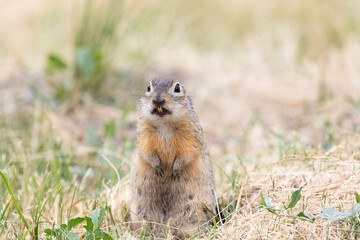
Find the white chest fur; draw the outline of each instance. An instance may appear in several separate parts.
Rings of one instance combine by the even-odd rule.
[[[159,133],[165,144],[169,143],[170,140],[174,133],[174,130],[169,126],[165,124],[160,124],[162,125],[157,126],[157,130]]]

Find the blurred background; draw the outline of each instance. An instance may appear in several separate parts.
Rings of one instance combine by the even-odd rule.
[[[129,165],[136,141],[137,99],[145,90],[149,80],[156,77],[175,78],[183,83],[192,98],[213,159],[218,193],[226,191],[236,176],[243,176],[246,172],[259,166],[289,156],[306,156],[315,152],[323,153],[342,143],[344,139],[355,136],[354,147],[358,157],[360,125],[360,4],[355,0],[295,0],[251,1],[247,0],[197,1],[84,0],[78,1],[40,0],[26,1],[16,0],[10,1],[0,0],[0,112],[0,168],[4,171],[13,190],[21,195],[22,207],[31,206],[36,199],[38,186],[44,183],[50,189],[58,183],[63,183],[55,204],[53,219],[61,219],[62,205],[71,199],[73,191],[88,200],[101,199],[102,194],[115,185],[119,179],[126,187]],[[8,198],[4,186],[0,184],[0,204]],[[51,177],[45,182],[45,176],[50,173]]]

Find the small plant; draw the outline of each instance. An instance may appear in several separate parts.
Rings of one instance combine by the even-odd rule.
[[[90,216],[80,217],[74,218],[69,220],[67,224],[61,224],[59,228],[48,228],[44,230],[48,240],[49,239],[79,239],[79,235],[73,231],[74,228],[82,223],[87,222],[83,227],[86,231],[81,237],[87,240],[101,240],[99,239],[109,240],[113,239],[108,231],[101,228],[101,226],[105,216],[105,208],[97,208],[91,212]]]
[[[322,213],[321,212],[320,217],[326,220],[336,223],[348,233],[356,236],[356,238],[360,237],[360,198],[359,194],[355,191],[355,196],[356,204],[354,204],[349,212],[343,211],[337,211],[332,207],[324,207],[320,209]]]
[[[322,217],[324,219],[334,222],[341,220],[347,219],[354,220],[356,221],[358,217],[358,213],[360,212],[360,204],[358,203],[354,205],[353,206],[350,212],[342,211],[337,211],[332,207],[325,207],[320,209],[322,213],[321,212],[320,217]]]
[[[356,191],[355,196],[356,204],[354,204],[349,212],[343,211],[338,211],[331,207],[326,207],[320,208],[320,218],[339,224],[340,229],[343,229],[346,233],[351,234],[355,234],[358,238],[360,235],[360,196]],[[260,193],[259,208],[263,208],[276,215],[277,216],[293,217],[314,222],[316,218],[315,216],[305,211],[297,212],[292,213],[291,215],[282,213],[282,210],[291,210],[295,207],[297,203],[301,198],[301,188],[292,193],[291,200],[287,206],[283,203],[281,208],[278,209],[274,208],[272,199],[269,197],[264,197],[262,193]]]
[[[282,203],[281,207],[277,209],[272,205],[274,205],[272,199],[269,197],[264,197],[261,191],[261,194],[260,192],[259,208],[263,208],[268,210],[270,212],[278,216],[282,216],[294,218],[298,218],[302,220],[308,220],[313,221],[315,220],[315,216],[305,211],[305,208],[303,211],[291,213],[293,209],[297,204],[301,198],[301,194],[302,186],[301,188],[297,190],[292,193],[290,202],[286,205],[287,204]],[[287,210],[287,212],[283,213],[284,210]]]

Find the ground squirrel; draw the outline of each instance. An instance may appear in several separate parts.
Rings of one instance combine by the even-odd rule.
[[[141,97],[139,103],[139,114],[137,134],[137,148],[132,162],[131,179],[131,189],[132,193],[130,215],[133,230],[140,230],[145,222],[148,231],[155,237],[163,237],[168,233],[178,238],[189,236],[198,230],[205,230],[212,222],[211,220],[215,211],[215,191],[212,165],[209,153],[203,139],[203,134],[190,98],[181,84],[173,79],[153,79],[149,84],[146,91]]]

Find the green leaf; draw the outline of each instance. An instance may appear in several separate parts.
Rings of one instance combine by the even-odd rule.
[[[308,219],[312,221],[315,221],[316,217],[313,215],[309,213],[305,212],[296,212],[292,214],[292,216],[296,216],[296,217]]]
[[[47,65],[45,69],[46,73],[50,75],[58,71],[64,70],[66,67],[66,63],[58,56],[54,54],[50,54],[48,57],[47,61]]]
[[[93,232],[86,232],[82,237],[83,239],[88,240],[98,240],[102,239],[102,231],[101,229],[97,229]]]
[[[100,240],[102,237],[102,231],[100,229],[96,229],[94,232],[94,236],[95,240]]]
[[[61,228],[57,229],[59,231],[59,235],[61,232],[62,236],[63,234],[65,238],[63,239],[70,240],[74,240],[78,238],[77,234],[75,234],[77,236],[75,236],[74,237],[74,233],[70,232],[70,233],[66,231],[66,228],[65,230],[66,226],[65,228]],[[57,239],[62,239],[58,237],[57,237]]]
[[[96,228],[100,228],[102,222],[105,215],[105,209],[103,208],[99,209],[96,209],[92,211],[91,216],[92,222],[95,227]]]
[[[68,222],[68,231],[70,231],[75,227],[81,223],[85,221],[85,218],[79,217],[71,219]]]
[[[352,208],[351,213],[352,218],[356,217],[356,216],[360,211],[360,203],[355,204]]]
[[[334,222],[344,218],[350,217],[351,215],[350,213],[346,212],[339,212],[334,209],[335,208],[329,207],[325,207],[320,209],[322,213],[321,212],[320,217],[322,217],[324,219]]]
[[[356,203],[360,203],[360,196],[356,191],[355,194]]]
[[[114,137],[116,133],[116,128],[115,121],[111,120],[112,121],[107,121],[104,126],[104,135],[110,137]]]
[[[94,240],[95,238],[94,234],[92,233],[90,233],[86,232],[82,237],[83,239],[88,240]]]
[[[79,239],[79,235],[75,233],[71,232],[70,232],[67,237],[71,240],[78,240]]]
[[[94,226],[91,218],[86,216],[85,218],[87,226],[86,224],[84,227],[88,232],[93,232],[94,228]]]
[[[262,206],[266,206],[265,200],[263,196],[262,192],[260,192],[260,196],[259,205]]]
[[[262,192],[260,194],[260,198],[259,202],[260,206],[257,208],[262,208],[266,209],[272,213],[277,214],[277,212],[280,210],[278,209],[273,208],[273,202],[271,198],[269,197],[265,197],[264,199]]]
[[[301,188],[297,190],[294,192],[293,193],[291,197],[291,201],[287,207],[285,208],[288,209],[290,208],[291,210],[297,203],[301,198],[301,192],[302,186]]]
[[[260,194],[260,198],[259,202],[260,206],[258,207],[262,208],[266,208],[269,209],[274,210],[273,207],[273,202],[271,198],[270,197],[266,197],[264,198],[262,194],[262,191]]]
[[[265,197],[265,199],[266,207],[272,209],[273,205],[273,202],[271,198],[269,197]]]
[[[56,237],[57,233],[56,230],[48,229],[44,229],[45,234],[48,236],[52,236]]]
[[[110,233],[103,229],[101,229],[103,237],[103,240],[113,240],[112,235],[111,237]]]

